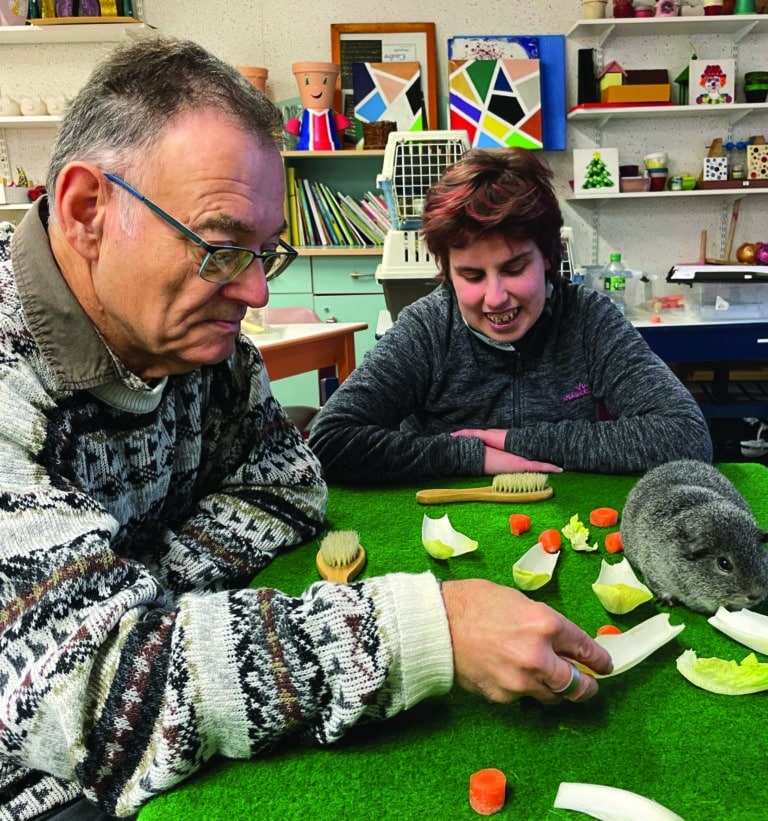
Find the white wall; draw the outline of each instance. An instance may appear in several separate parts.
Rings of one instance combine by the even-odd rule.
[[[308,59],[330,60],[330,23],[338,22],[435,21],[437,29],[438,94],[443,107],[447,93],[446,39],[459,34],[565,34],[580,17],[580,1],[468,0],[450,5],[441,0],[422,0],[418,3],[395,0],[365,10],[359,0],[332,0],[309,4],[295,0],[246,0],[228,4],[189,0],[183,4],[161,0],[143,0],[145,21],[162,32],[196,40],[230,63],[260,65],[269,68],[268,94],[277,101],[297,96],[290,66],[293,61]],[[662,277],[673,262],[698,258],[701,228],[709,231],[711,252],[716,253],[731,201],[712,197],[612,203],[596,211],[563,203],[566,222],[574,227],[579,258],[583,262],[606,261],[611,250],[621,250],[628,264]],[[91,65],[108,45],[0,46],[0,91],[16,96],[64,90],[70,94],[86,80]],[[727,136],[725,128],[711,120],[678,120],[654,121],[635,120],[610,127],[603,138],[603,145],[618,145],[621,163],[640,162],[645,153],[663,147],[669,151],[673,173],[688,170],[697,174],[711,138]],[[668,68],[672,78],[687,64],[693,46],[701,57],[729,57],[732,50],[728,38],[664,38],[609,41],[604,52],[605,60],[617,59],[627,68]],[[50,130],[8,136],[13,162],[20,158],[28,173],[42,178]],[[764,218],[766,198],[753,196],[744,199],[736,241],[768,241]],[[749,36],[740,47],[738,74],[764,66],[764,44]],[[558,192],[565,195],[572,172],[571,152],[546,152],[557,176]],[[756,133],[768,133],[768,117],[763,114],[751,116],[733,128],[732,138],[738,140]],[[588,147],[594,136],[591,129],[569,130],[569,147]],[[569,45],[569,104],[574,104],[576,91],[575,54],[578,43]],[[594,225],[599,228],[599,242],[593,243]]]

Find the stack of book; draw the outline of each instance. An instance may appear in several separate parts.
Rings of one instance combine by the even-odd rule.
[[[295,168],[289,166],[286,170],[287,204],[287,220],[290,243],[297,246],[314,245],[349,247],[374,247],[383,245],[385,236],[392,227],[386,206],[382,197],[373,192],[366,192],[358,199],[335,190],[321,182],[298,177]]]

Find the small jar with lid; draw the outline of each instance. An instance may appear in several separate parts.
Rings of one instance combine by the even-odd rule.
[[[631,18],[635,16],[635,12],[633,6],[633,0],[613,0],[613,18]]]

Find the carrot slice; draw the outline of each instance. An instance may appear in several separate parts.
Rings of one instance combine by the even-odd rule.
[[[620,634],[622,631],[617,626],[610,624],[602,626],[595,632],[597,636],[603,635]]]
[[[520,513],[514,513],[510,515],[509,520],[510,530],[512,534],[517,536],[530,530],[531,524],[530,516]]]
[[[538,540],[542,545],[545,551],[549,553],[557,553],[561,547],[561,539],[560,532],[556,529],[546,529],[539,534]]]
[[[469,803],[474,811],[482,815],[491,815],[501,810],[504,806],[506,795],[506,776],[501,770],[494,768],[488,768],[477,771],[470,776],[469,783]]]
[[[608,553],[617,553],[623,551],[623,545],[621,533],[620,531],[613,531],[605,535],[605,548]]]
[[[592,510],[589,516],[589,520],[592,525],[598,527],[611,527],[617,524],[619,516],[618,511],[609,507],[600,507]]]

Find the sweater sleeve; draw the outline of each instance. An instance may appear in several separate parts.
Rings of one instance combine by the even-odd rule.
[[[484,454],[481,440],[450,436],[449,431],[463,425],[453,426],[445,415],[435,421],[436,432],[413,431],[405,422],[415,413],[429,415],[430,395],[444,379],[450,384],[451,374],[444,372],[444,356],[451,332],[442,304],[431,296],[400,313],[396,322],[366,355],[363,362],[334,393],[323,408],[311,432],[309,444],[320,460],[328,480],[335,483],[358,482],[380,484],[424,480],[448,476],[482,476]],[[455,397],[460,406],[463,397]]]
[[[690,393],[669,368],[650,348],[640,334],[616,309],[608,299],[587,289],[581,289],[570,310],[560,321],[560,334],[571,333],[571,340],[560,338],[554,346],[552,365],[555,370],[566,370],[569,358],[578,357],[585,362],[589,373],[589,388],[594,398],[606,412],[606,419],[565,419],[547,423],[535,418],[535,408],[530,408],[530,421],[520,427],[508,430],[505,449],[531,459],[545,459],[570,470],[611,473],[636,473],[667,461],[686,458],[711,461],[713,455],[710,435],[702,412]]]

